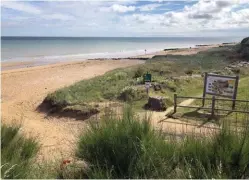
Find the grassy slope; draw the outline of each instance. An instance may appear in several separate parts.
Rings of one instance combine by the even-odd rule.
[[[184,56],[178,55],[156,56],[145,63],[141,65],[124,69],[119,69],[109,72],[102,76],[96,77],[92,79],[81,81],[73,85],[56,91],[50,94],[46,97],[45,101],[63,111],[65,109],[74,109],[77,105],[77,110],[88,111],[90,103],[94,102],[123,101],[120,96],[123,89],[129,87],[135,87],[135,93],[131,94],[132,101],[138,109],[142,109],[148,99],[145,94],[145,88],[142,84],[142,74],[149,72],[152,74],[152,79],[155,83],[159,83],[164,88],[160,91],[154,91],[151,87],[150,94],[168,97],[172,102],[173,98],[173,94],[176,93],[183,95],[196,95],[201,93],[203,87],[202,78],[181,78],[181,75],[186,77],[187,73],[192,72],[199,75],[205,72],[212,72],[228,74],[232,74],[234,73],[223,69],[234,59],[228,57],[234,55],[235,47],[221,47],[211,49],[205,52],[202,52],[195,55]],[[180,78],[171,78],[173,77],[180,77]],[[245,73],[243,70],[241,74]]]

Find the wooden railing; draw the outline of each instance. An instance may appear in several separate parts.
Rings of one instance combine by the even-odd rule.
[[[183,96],[179,96],[176,94],[174,94],[174,112],[172,113],[176,113],[177,111],[177,107],[188,108],[202,109],[207,110],[211,110],[211,116],[213,117],[215,115],[215,111],[221,111],[232,112],[245,113],[249,113],[249,111],[247,110],[235,110],[234,108],[230,109],[216,108],[215,107],[217,101],[223,101],[230,102],[228,101],[235,102],[241,102],[248,103],[249,105],[249,100],[245,100],[231,99],[217,98],[214,96],[211,97],[213,98],[203,97],[199,97]],[[188,106],[178,105],[177,103],[177,99],[192,99],[207,100],[211,100],[211,107],[197,106]]]

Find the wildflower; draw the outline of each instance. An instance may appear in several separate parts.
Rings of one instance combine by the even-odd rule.
[[[61,170],[62,169],[68,164],[72,161],[69,160],[63,160],[60,166]]]
[[[66,164],[72,162],[69,160],[63,160],[63,164]]]

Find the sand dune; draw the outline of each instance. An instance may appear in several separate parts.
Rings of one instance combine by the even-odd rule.
[[[111,60],[103,61],[97,60],[95,61],[86,61],[75,63],[67,63],[54,65],[42,66],[31,68],[4,71],[1,75],[2,85],[2,94],[1,98],[2,102],[2,122],[7,123],[22,123],[22,130],[27,135],[36,136],[42,144],[41,157],[46,159],[62,153],[63,156],[68,156],[72,149],[73,148],[71,143],[75,140],[78,130],[84,127],[84,122],[80,121],[72,121],[66,118],[62,118],[48,117],[44,114],[39,113],[35,110],[47,94],[59,88],[66,86],[83,79],[91,78],[95,76],[104,74],[106,72],[117,68],[130,66],[142,63],[144,61],[132,60]]]

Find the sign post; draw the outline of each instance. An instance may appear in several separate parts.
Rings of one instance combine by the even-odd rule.
[[[145,89],[146,87],[147,96],[149,94],[149,90],[151,83],[151,74],[148,73],[148,72],[144,75]]]
[[[239,79],[239,76],[226,76],[214,74],[211,74],[205,73],[204,87],[203,96],[202,106],[206,105],[205,104],[205,98],[206,94],[209,94],[215,96],[219,96],[223,97],[232,98],[233,99],[233,103],[232,108],[233,110],[235,107],[235,102],[237,95],[237,91]]]
[[[205,104],[206,88],[207,82],[206,84],[207,80],[207,73],[205,73],[204,86],[203,93],[202,106],[203,108]]]
[[[150,82],[146,82],[145,84],[147,96],[149,94]]]
[[[235,107],[235,102],[237,101],[235,101],[237,97],[237,91],[239,79],[239,76],[236,76],[235,88],[236,86],[235,91],[233,97],[233,103],[232,108],[234,111]]]

